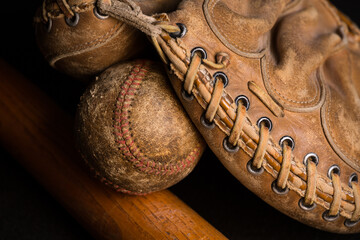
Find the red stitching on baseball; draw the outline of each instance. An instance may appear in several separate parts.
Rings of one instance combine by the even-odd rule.
[[[201,153],[199,147],[195,147],[191,153],[184,159],[174,164],[166,164],[164,165],[146,158],[137,146],[132,137],[129,131],[129,114],[128,112],[135,95],[135,92],[140,88],[143,78],[148,71],[144,67],[147,62],[145,61],[139,61],[133,68],[124,84],[121,88],[116,104],[115,118],[114,125],[116,142],[120,145],[119,148],[123,153],[124,156],[129,157],[128,160],[133,163],[139,170],[151,174],[155,174],[170,175],[175,174],[191,165]]]
[[[98,171],[96,171],[94,167],[84,158],[83,158],[86,164],[92,172],[94,177],[100,181],[102,183],[115,189],[115,191],[124,193],[132,195],[142,196],[147,194],[149,193],[141,193],[135,192],[122,188],[121,188],[116,184],[115,184],[111,181],[110,181],[106,178],[102,176],[101,175]]]

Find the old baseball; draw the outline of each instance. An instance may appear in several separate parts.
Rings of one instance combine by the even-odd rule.
[[[80,151],[85,161],[97,178],[117,191],[134,194],[143,194],[168,188],[181,180],[191,172],[199,160],[206,146],[202,138],[190,121],[176,97],[167,81],[167,77],[161,65],[145,60],[122,63],[108,69],[97,78],[89,87],[82,97],[78,109],[76,124],[77,126],[76,135]]]

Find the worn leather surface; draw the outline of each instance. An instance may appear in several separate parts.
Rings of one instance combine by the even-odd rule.
[[[52,22],[51,32],[47,32],[48,23],[44,18],[42,14],[42,6],[40,5],[34,19],[35,23],[35,34],[39,48],[47,61],[56,69],[73,77],[88,80],[92,76],[100,73],[108,67],[118,62],[135,58],[145,47],[149,46],[144,35],[139,31],[132,27],[122,22],[112,18],[102,19],[97,18],[94,14],[95,0],[71,0],[67,1],[72,11],[79,14],[79,23],[75,26],[66,25],[64,13],[60,9],[55,0],[45,0],[45,6],[46,14]],[[161,0],[145,1],[140,0],[135,1],[146,14],[153,14],[159,12],[173,10],[179,1],[165,1]]]
[[[358,171],[360,171],[360,147],[357,142],[360,136],[360,108],[359,95],[360,91],[359,84],[360,69],[359,60],[359,52],[352,49],[349,51],[341,51],[328,59],[324,65],[327,71],[327,77],[329,85],[326,101],[321,113],[324,130],[329,142],[337,153],[345,162]]]
[[[170,77],[173,85],[185,108],[210,147],[229,171],[247,187],[265,201],[284,213],[308,225],[328,231],[347,233],[360,231],[360,223],[350,228],[344,225],[345,219],[350,219],[355,208],[353,191],[348,184],[350,175],[359,172],[360,147],[358,143],[360,118],[359,113],[359,37],[357,28],[338,14],[337,10],[326,1],[320,0],[297,0],[293,1],[279,0],[268,1],[186,0],[180,4],[179,9],[169,15],[170,23],[182,23],[186,25],[188,32],[183,38],[175,40],[165,40],[161,46],[171,61]],[[206,99],[213,90],[213,74],[218,70],[202,65],[198,74],[202,83],[193,89],[194,100],[188,101],[181,97],[182,83],[184,76],[183,67],[189,67],[191,49],[201,47],[207,51],[208,59],[214,61],[217,53],[224,52],[230,55],[230,65],[222,71],[229,77],[229,83],[223,93],[223,104],[219,109],[215,118],[216,127],[210,130],[201,124],[200,119],[209,103]],[[234,98],[239,95],[247,95],[251,104],[247,114],[250,134],[243,134],[239,145],[242,149],[234,154],[226,151],[223,146],[223,140],[230,132],[236,109]],[[264,173],[256,176],[247,170],[247,164],[254,153],[258,139],[258,128],[255,121],[265,116],[272,120],[273,126],[265,157]],[[286,195],[279,195],[272,190],[271,183],[276,180],[281,164],[281,148],[278,141],[284,136],[291,136],[295,142],[291,171],[287,185],[290,190]],[[299,199],[305,195],[307,176],[303,160],[306,154],[314,152],[320,157],[317,168],[317,207],[309,212],[302,209],[298,206]],[[330,222],[323,219],[322,214],[329,209],[334,191],[332,181],[327,175],[329,168],[336,163],[340,168],[340,174],[342,195],[340,217]],[[254,82],[284,110],[283,116],[275,116],[263,102],[248,89],[248,81]],[[179,53],[178,49],[183,49],[183,55]]]
[[[135,55],[143,44],[140,37],[140,33],[134,29],[114,19],[109,18],[103,20],[96,17],[93,12],[95,1],[91,0],[79,1],[80,0],[69,1],[69,5],[74,9],[73,11],[79,14],[79,23],[75,26],[70,26],[66,24],[64,15],[60,10],[56,2],[57,1],[46,1],[46,11],[49,18],[52,22],[51,32],[47,32],[47,22],[43,19],[41,5],[35,15],[35,34],[39,48],[47,61],[56,69],[76,78],[87,78],[95,74],[99,74],[103,70],[121,59],[125,60]],[[123,49],[130,49],[133,51],[128,51]]]
[[[84,160],[98,179],[118,191],[134,194],[140,194],[152,192],[164,189],[173,185],[188,175],[197,164],[206,146],[201,136],[188,118],[186,114],[166,80],[166,74],[159,63],[147,61],[134,61],[118,64],[108,69],[91,84],[81,98],[76,119],[76,136],[79,148]]]

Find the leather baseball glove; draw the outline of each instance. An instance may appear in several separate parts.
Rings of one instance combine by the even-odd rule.
[[[118,62],[137,58],[149,45],[142,33],[132,27],[106,15],[100,14],[96,6],[96,0],[43,0],[34,17],[34,23],[36,40],[40,51],[52,67],[73,77],[89,82],[94,75],[98,75],[107,68]],[[167,12],[175,8],[179,0],[149,0],[145,1],[139,0],[134,0],[134,5],[147,14],[152,14],[161,11]]]
[[[349,233],[360,232],[360,186],[358,182],[360,167],[360,51],[359,47],[360,31],[356,26],[326,0],[184,0],[175,12],[149,17],[126,6],[130,1],[103,0],[97,3],[101,11],[126,21],[149,35],[164,62],[168,64],[171,82],[184,107],[212,150],[228,170],[245,186],[269,204],[291,217],[316,228],[339,233]]]

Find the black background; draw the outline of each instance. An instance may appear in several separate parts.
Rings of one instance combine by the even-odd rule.
[[[360,239],[360,235],[341,235],[324,232],[304,225],[280,213],[265,203],[245,188],[223,167],[210,150],[207,150],[196,168],[185,180],[171,188],[172,191],[225,235],[231,239],[341,239]],[[87,232],[59,205],[55,199],[50,196],[0,145],[0,239],[91,239]],[[65,110],[73,115],[80,96],[86,87],[82,84],[50,68],[39,53],[34,38],[34,32],[32,21],[35,10],[42,2],[38,1],[2,1],[1,6],[1,30],[1,57],[41,88]],[[360,7],[353,5],[358,1],[344,1],[338,0],[332,2],[356,22],[360,23],[359,13]]]

